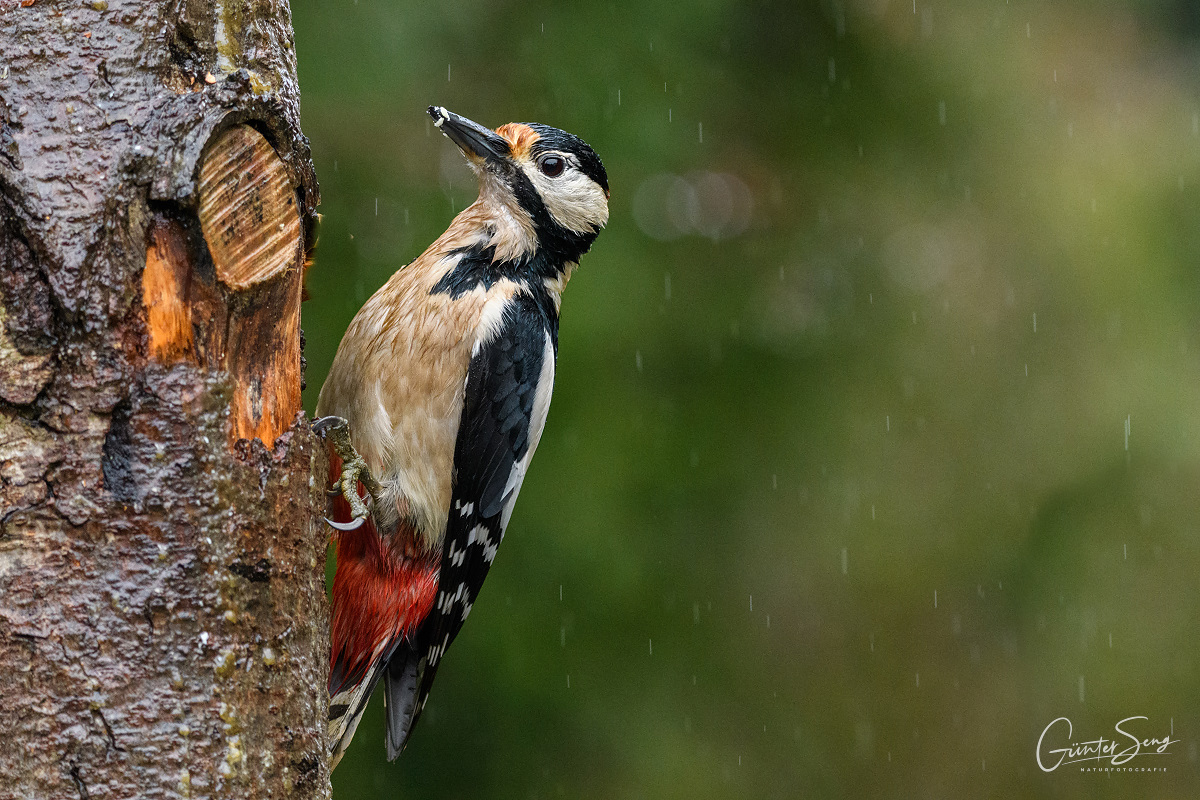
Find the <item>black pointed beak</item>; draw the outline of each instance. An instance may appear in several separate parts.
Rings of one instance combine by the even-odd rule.
[[[490,129],[438,106],[429,106],[428,111],[436,126],[464,152],[470,159],[494,160],[508,158],[511,151],[508,141]]]

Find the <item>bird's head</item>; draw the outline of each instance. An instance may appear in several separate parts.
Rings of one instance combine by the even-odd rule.
[[[436,126],[461,149],[480,181],[480,202],[514,216],[515,230],[523,232],[527,242],[513,244],[517,250],[536,248],[569,263],[578,260],[608,221],[609,190],[607,176],[601,160],[585,141],[567,132],[543,124],[509,123],[494,131],[436,105],[427,109]]]

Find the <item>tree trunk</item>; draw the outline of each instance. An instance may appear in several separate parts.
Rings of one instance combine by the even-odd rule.
[[[301,412],[300,273],[318,196],[307,143],[300,131],[290,10],[284,0],[61,0],[0,0],[0,731],[0,798],[329,797],[325,733],[328,635],[324,579],[326,534],[320,521],[327,464]]]

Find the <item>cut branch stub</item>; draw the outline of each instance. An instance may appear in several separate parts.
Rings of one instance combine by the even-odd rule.
[[[301,226],[294,189],[290,183],[285,166],[272,147],[262,135],[248,126],[238,125],[225,131],[206,150],[199,174],[199,216],[202,230],[214,262],[218,278],[229,287],[236,290],[248,288],[264,281],[295,264],[300,257],[302,240]]]
[[[239,125],[222,132],[206,149],[199,171],[199,220],[214,263],[217,278],[227,289],[227,318],[218,366],[229,372],[234,383],[230,411],[231,445],[239,439],[260,438],[268,447],[290,427],[300,407],[300,314],[303,237],[295,194],[282,161],[264,137],[249,126]]]
[[[303,236],[295,193],[282,160],[263,136],[248,126],[236,126],[218,134],[206,149],[199,170],[199,222],[215,269],[198,269],[188,238],[188,224],[162,214],[151,223],[143,285],[150,356],[161,363],[189,361],[208,370],[229,372],[232,386],[229,413],[230,447],[240,439],[260,438],[268,448],[291,426],[300,408],[300,313]]]

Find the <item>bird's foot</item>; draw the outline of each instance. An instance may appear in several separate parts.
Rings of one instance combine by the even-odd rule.
[[[321,438],[329,443],[342,461],[342,473],[328,491],[333,497],[340,493],[346,500],[351,510],[352,522],[341,523],[326,519],[330,526],[343,531],[354,530],[361,526],[370,513],[370,508],[359,495],[357,486],[361,482],[373,504],[382,492],[382,487],[371,474],[365,462],[352,445],[349,424],[343,417],[325,416],[312,423],[312,430]]]

